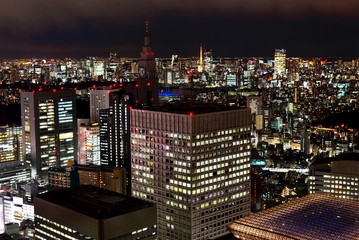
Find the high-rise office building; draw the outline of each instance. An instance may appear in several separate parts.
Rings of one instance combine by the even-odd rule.
[[[130,124],[129,117],[129,104],[128,106],[129,96],[121,92],[109,92],[109,108],[100,110],[100,131],[101,153],[101,165],[105,166],[120,167],[125,167],[125,159],[130,157],[129,153],[130,151],[129,141],[130,137],[130,133],[129,128]]]
[[[100,162],[101,166],[107,166],[115,168],[125,168],[127,175],[127,186],[130,190],[131,163],[130,146],[130,136],[129,101],[129,96],[121,91],[117,91],[115,92],[109,92],[108,94],[109,108],[100,110],[100,150],[101,158]]]
[[[286,50],[284,49],[275,49],[274,58],[274,73],[277,78],[280,77],[284,76],[286,73]]]
[[[139,76],[137,80],[138,84],[136,86],[138,92],[136,95],[137,97],[136,102],[136,106],[140,107],[141,106],[149,106],[158,104],[158,81],[156,69],[156,63],[154,57],[154,53],[150,44],[150,41],[148,25],[148,21],[146,21],[146,29],[144,43],[141,54],[141,57],[138,64],[138,69]]]
[[[132,196],[157,203],[158,216],[158,229],[159,239],[211,239],[227,233],[226,225],[238,218],[250,214],[250,109],[246,108],[242,109],[207,105],[194,107],[186,104],[175,106],[145,109],[131,109],[131,140],[132,162]]]
[[[77,161],[77,136],[76,113],[76,95],[74,90],[54,90],[50,91],[43,91],[21,92],[20,96],[21,100],[21,110],[23,133],[22,132],[23,154],[25,160],[31,167],[33,177],[37,176],[46,177],[48,168],[53,167],[61,167],[66,166],[68,161]]]
[[[35,208],[35,239],[50,240],[56,239],[69,240],[82,240],[86,239],[95,240],[107,240],[111,239],[126,240],[136,240],[145,239],[149,240],[156,239],[156,208],[153,204],[121,194],[89,185],[81,185],[74,188],[70,188],[53,191],[37,195],[34,202]]]

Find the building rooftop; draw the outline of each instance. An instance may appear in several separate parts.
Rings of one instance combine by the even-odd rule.
[[[237,220],[227,227],[237,238],[250,240],[253,239],[296,239],[300,240],[319,239],[341,239],[350,240],[358,239],[359,233],[359,202],[331,197],[326,195],[312,194],[284,204]]]
[[[153,204],[139,199],[134,198],[115,192],[107,190],[91,185],[81,185],[76,187],[52,191],[42,194],[37,195],[36,197],[44,200],[72,210],[97,219],[105,219],[150,207],[153,207]]]
[[[241,109],[245,109],[245,107],[231,106],[222,104],[210,103],[198,103],[184,102],[178,101],[180,102],[175,102],[172,104],[168,104],[159,106],[155,106],[146,108],[139,110],[146,110],[153,111],[166,112],[182,114],[200,114],[216,112],[224,111],[228,111]]]

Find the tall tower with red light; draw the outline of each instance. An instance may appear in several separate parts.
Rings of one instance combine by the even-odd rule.
[[[138,66],[139,72],[139,76],[137,80],[138,84],[136,87],[138,92],[136,102],[137,106],[146,105],[148,106],[157,105],[158,101],[158,82],[156,68],[156,64],[154,56],[154,52],[153,52],[150,44],[149,29],[149,25],[147,20],[146,23],[146,28],[145,32],[144,45],[142,49],[141,55],[141,59],[139,61]]]

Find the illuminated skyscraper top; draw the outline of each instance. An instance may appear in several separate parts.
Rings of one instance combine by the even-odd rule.
[[[158,101],[158,81],[156,71],[156,64],[154,54],[150,45],[149,28],[149,24],[147,20],[146,22],[144,45],[141,54],[141,58],[138,65],[139,69],[139,76],[138,81],[139,87],[139,91],[138,95],[139,97],[137,101],[139,105],[156,105]]]

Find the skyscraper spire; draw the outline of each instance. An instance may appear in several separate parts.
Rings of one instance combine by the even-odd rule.
[[[146,20],[145,25],[145,39],[144,46],[146,47],[150,47],[150,43],[149,30],[149,24],[148,20]]]

